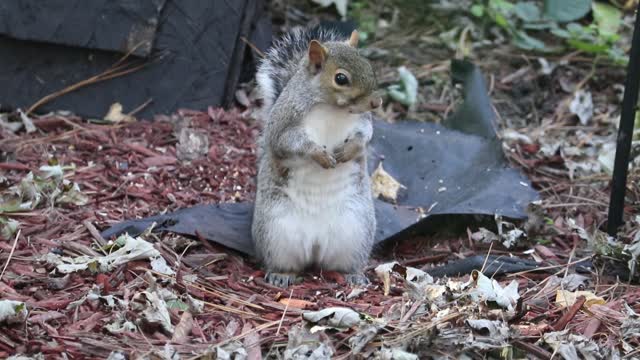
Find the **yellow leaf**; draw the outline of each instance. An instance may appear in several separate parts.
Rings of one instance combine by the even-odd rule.
[[[104,120],[114,123],[127,122],[134,122],[135,120],[134,116],[128,115],[123,113],[123,108],[120,103],[116,102],[110,106],[110,108],[107,114],[104,118]]]
[[[579,296],[583,296],[587,299],[583,307],[588,308],[595,304],[603,305],[607,302],[602,298],[589,291],[580,291],[572,292],[564,290],[558,290],[556,294],[556,298],[555,302],[557,306],[562,307],[569,307],[573,305],[576,301]]]
[[[377,168],[371,176],[372,190],[374,198],[380,197],[384,200],[389,202],[396,203],[399,192],[402,189],[406,189],[406,187],[399,182],[383,169],[382,162],[380,162]]]

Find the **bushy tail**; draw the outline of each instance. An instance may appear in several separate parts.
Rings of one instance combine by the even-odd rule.
[[[271,48],[267,52],[258,67],[256,77],[259,92],[263,100],[262,114],[270,114],[271,108],[288,82],[298,69],[300,62],[307,52],[309,42],[314,39],[322,42],[343,40],[343,37],[337,32],[331,29],[316,28],[296,28],[291,31],[278,40],[273,43]]]

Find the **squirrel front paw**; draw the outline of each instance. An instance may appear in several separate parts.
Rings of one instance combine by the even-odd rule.
[[[334,156],[327,152],[326,149],[318,147],[311,155],[312,159],[325,169],[335,168],[337,162]]]
[[[364,274],[360,273],[353,273],[349,274],[346,274],[345,277],[346,280],[349,284],[357,286],[365,286],[370,284],[370,282],[366,276]]]
[[[346,139],[344,144],[343,144],[334,150],[334,154],[335,158],[338,163],[342,163],[350,161],[362,154],[364,150],[365,145],[361,137],[356,136]]]

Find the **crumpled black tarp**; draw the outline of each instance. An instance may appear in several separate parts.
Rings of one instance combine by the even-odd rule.
[[[0,1],[0,33],[16,39],[42,42],[93,49],[105,50],[126,53],[140,43],[145,43],[135,48],[134,55],[148,56],[155,37],[160,15],[166,0],[131,1],[127,0],[95,0],[91,1],[81,0],[21,0],[19,1]]]
[[[128,74],[84,87],[54,99],[40,107],[37,112],[68,110],[87,118],[103,118],[113,103],[120,102],[126,114],[146,104],[135,116],[139,118],[151,118],[156,114],[173,113],[182,108],[203,110],[210,106],[227,106],[232,103],[241,72],[252,56],[244,39],[263,51],[269,46],[270,36],[263,0],[148,0],[144,1],[112,0],[79,1],[75,0],[22,0],[0,2],[0,105],[9,109],[28,108],[42,98],[108,70],[143,39],[151,41],[150,47],[141,47],[127,60],[127,64],[147,64],[144,68]]]
[[[499,214],[512,219],[526,218],[526,206],[539,197],[531,187],[527,178],[507,164],[494,130],[495,116],[488,97],[482,75],[474,65],[465,61],[452,61],[452,72],[454,81],[462,83],[464,90],[464,103],[445,123],[449,127],[428,123],[406,121],[390,124],[380,120],[374,121],[374,136],[370,147],[369,164],[372,173],[382,160],[384,169],[407,188],[396,206],[376,199],[376,214],[378,222],[376,242],[399,238],[416,228],[434,221],[456,221],[456,216],[473,214],[490,215]],[[156,231],[167,231],[188,235],[195,235],[249,255],[254,254],[250,233],[252,203],[203,205],[182,209],[172,213],[120,223],[104,231],[101,236],[108,238],[127,232],[134,237],[139,234],[156,221]]]

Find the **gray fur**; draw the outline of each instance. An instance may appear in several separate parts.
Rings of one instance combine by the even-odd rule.
[[[263,101],[263,113],[268,114],[276,100],[286,85],[293,76],[300,68],[300,63],[305,60],[309,42],[314,39],[324,42],[337,41],[341,41],[346,40],[334,31],[325,29],[314,31],[307,29],[298,27],[285,34],[278,40],[274,42],[272,46],[267,52],[258,67],[257,72],[257,78],[258,88]]]
[[[303,126],[303,121],[314,106],[321,104],[335,104],[334,96],[319,84],[318,75],[309,70],[307,56],[307,47],[310,40],[319,38],[303,30],[296,30],[275,44],[259,67],[257,76],[259,89],[264,98],[263,118],[265,127],[258,141],[258,167],[257,190],[252,228],[252,234],[258,255],[266,269],[268,282],[280,286],[288,286],[298,273],[311,266],[347,273],[349,282],[364,283],[362,269],[367,263],[374,239],[376,222],[366,159],[367,146],[372,136],[371,118],[368,113],[362,114],[357,121],[355,127],[341,145],[327,149],[311,140]],[[281,239],[282,226],[279,220],[306,205],[297,203],[289,194],[301,166],[307,168],[310,164],[319,164],[325,168],[341,167],[348,176],[345,184],[336,184],[347,196],[337,204],[327,205],[319,204],[311,209],[322,208],[322,212],[337,212],[336,219],[344,212],[345,218],[353,219],[343,233],[356,235],[349,238],[344,251],[340,248],[327,249],[320,244],[313,245],[309,253],[297,253],[289,248],[283,249],[289,243]],[[335,33],[324,31],[319,39],[330,51],[330,55],[340,59],[341,63],[355,78],[354,85],[361,89],[363,96],[369,96],[375,87],[375,77],[369,64],[353,50],[348,50]],[[331,224],[327,224],[326,229],[318,229],[320,239],[330,231]],[[324,174],[322,168],[317,167],[318,174]],[[296,229],[292,228],[289,232],[295,236]],[[310,219],[316,215],[309,214]]]

